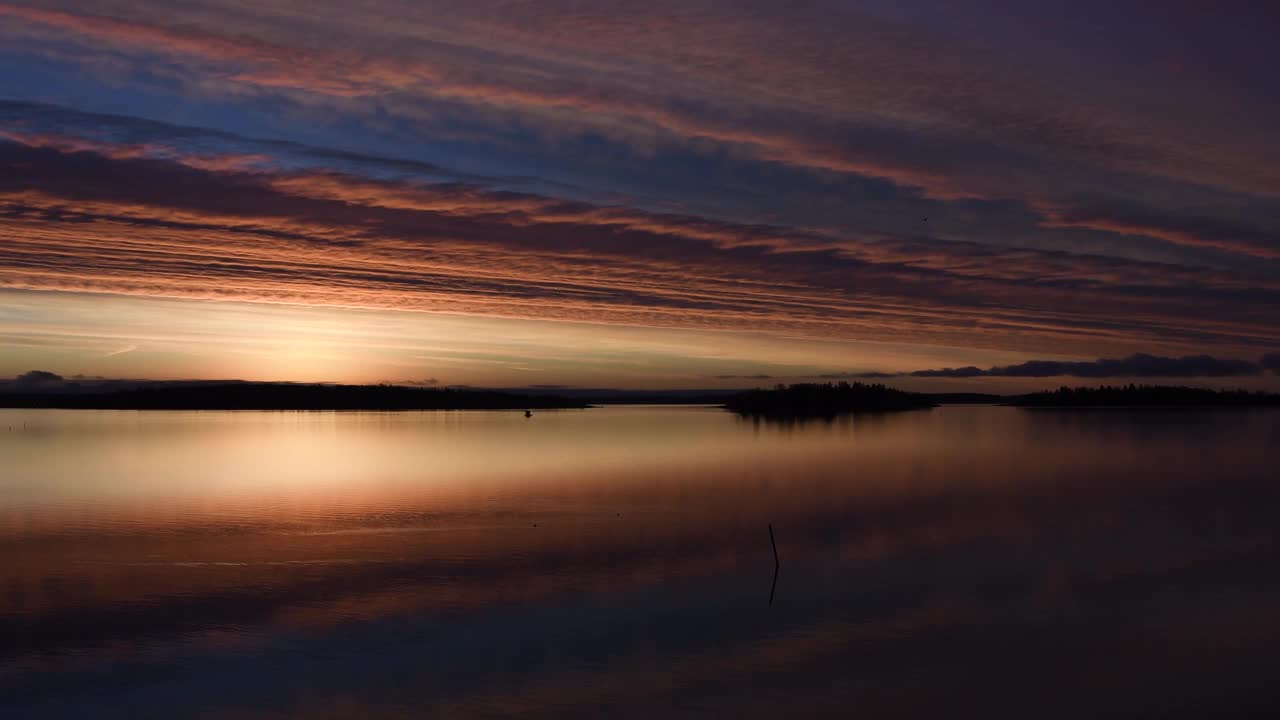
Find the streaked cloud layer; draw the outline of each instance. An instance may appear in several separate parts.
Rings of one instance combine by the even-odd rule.
[[[688,361],[719,332],[770,338],[710,365],[680,361],[661,371],[710,378],[796,373],[885,372],[1158,354],[1256,358],[1280,346],[1280,149],[1270,130],[1280,122],[1280,101],[1267,88],[1276,13],[1247,3],[1079,3],[1053,13],[989,0],[956,9],[948,3],[476,2],[464,5],[379,0],[367,4],[205,1],[161,6],[125,1],[0,3],[0,235],[0,287],[24,292],[307,306],[315,312],[444,313],[481,322],[581,323],[580,350],[615,332],[659,333]],[[133,361],[138,338],[120,337],[96,355]],[[788,344],[808,347],[802,362],[778,350]],[[841,355],[818,360],[831,342],[844,343]],[[427,361],[413,377],[445,375]],[[870,343],[892,343],[893,353],[867,352]]]
[[[1056,361],[1030,361],[1016,365],[981,369],[973,366],[947,369],[914,371],[910,374],[915,377],[1010,377],[1145,378],[1177,378],[1202,377],[1219,378],[1253,376],[1263,373],[1264,364],[1241,359],[1212,357],[1207,355],[1176,357],[1161,357],[1135,353],[1131,357],[1072,362]]]

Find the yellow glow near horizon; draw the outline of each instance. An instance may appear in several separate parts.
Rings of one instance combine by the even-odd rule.
[[[193,301],[39,292],[1,292],[0,336],[9,350],[0,359],[0,378],[36,369],[72,375],[159,379],[229,379],[363,383],[436,381],[440,384],[490,386],[560,385],[637,388],[718,387],[769,384],[776,378],[830,373],[926,368],[963,361],[980,364],[1022,361],[1021,354],[888,343],[842,341],[737,332],[635,327],[393,311],[376,311],[246,303]]]

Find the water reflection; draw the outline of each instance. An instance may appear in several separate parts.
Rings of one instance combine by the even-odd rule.
[[[960,407],[796,425],[753,424],[711,408],[640,407],[541,413],[529,421],[518,413],[154,413],[0,411],[0,425],[28,425],[0,438],[0,555],[0,706],[27,716],[371,717],[504,715],[595,716],[606,703],[624,715],[770,715],[804,702],[812,714],[931,717],[964,709],[1000,716],[1076,716],[1104,709],[1165,716],[1259,708],[1270,700],[1268,663],[1280,638],[1275,573],[1280,496],[1269,466],[1280,428],[1277,413],[1028,412],[1010,408]],[[767,605],[774,562],[766,529],[774,524],[784,563],[773,607]]]

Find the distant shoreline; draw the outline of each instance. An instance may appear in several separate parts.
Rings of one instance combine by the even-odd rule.
[[[1182,386],[1131,385],[1124,386],[1078,387],[1063,387],[1056,390],[1025,395],[1009,400],[1008,405],[1029,409],[1069,409],[1184,410],[1236,409],[1280,407],[1280,394],[1236,390],[1215,390]]]
[[[148,387],[100,392],[0,392],[0,407],[14,409],[158,410],[213,411],[223,410],[272,411],[386,411],[587,409],[593,406],[581,400],[552,395],[529,395],[497,391],[419,388],[385,385],[364,386],[346,385],[306,385],[263,383],[230,383]]]
[[[1068,388],[1011,396],[970,393],[920,393],[861,383],[801,384],[743,391],[626,391],[559,389],[553,392],[515,388],[492,389],[419,387],[396,385],[353,385],[220,381],[194,381],[121,387],[69,386],[0,390],[0,409],[43,409],[231,411],[421,411],[586,409],[615,404],[662,404],[714,406],[741,415],[786,419],[822,418],[848,414],[901,412],[955,404],[991,405],[1043,410],[1200,410],[1280,407],[1280,394],[1234,390],[1221,391],[1179,386],[1112,386]]]

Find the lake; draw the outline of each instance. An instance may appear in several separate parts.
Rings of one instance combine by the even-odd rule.
[[[574,411],[405,413],[0,411],[0,718],[19,718],[766,717],[1221,717],[1280,712],[1275,676],[1280,655],[1280,411],[1051,411],[970,405],[797,424],[756,423],[714,408],[626,406]],[[771,524],[781,561],[775,589]]]

